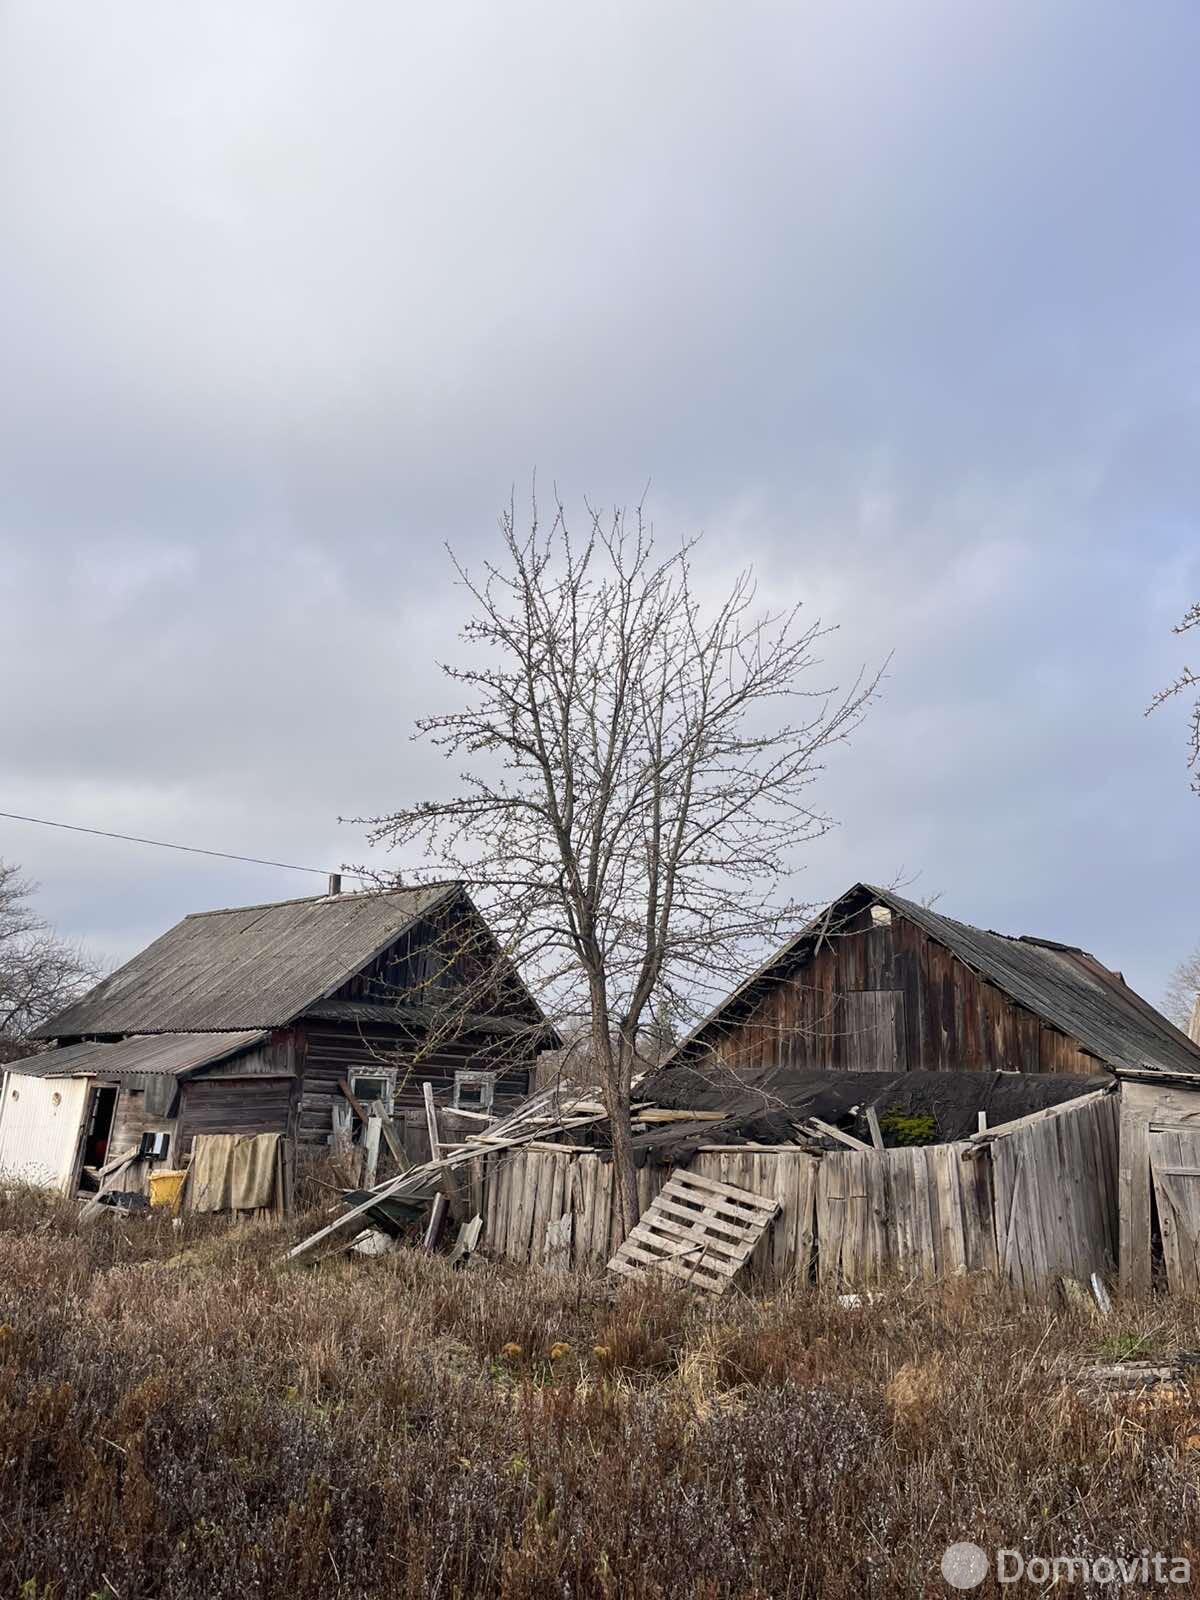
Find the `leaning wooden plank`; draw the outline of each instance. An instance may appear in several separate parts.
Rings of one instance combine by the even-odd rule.
[[[376,1181],[382,1123],[382,1118],[376,1115],[370,1117],[367,1123],[364,1137],[365,1157],[363,1183],[365,1187],[372,1187]]]
[[[431,1160],[437,1162],[440,1158],[441,1152],[437,1116],[431,1083],[427,1081],[422,1085],[422,1090],[428,1135],[429,1139]]]
[[[843,1144],[849,1148],[858,1151],[870,1151],[873,1147],[814,1116],[809,1118],[802,1126],[805,1130],[815,1130]]]
[[[455,1266],[467,1260],[477,1247],[484,1226],[482,1217],[478,1214],[461,1226],[456,1242],[448,1258],[448,1265]]]
[[[339,1089],[342,1094],[360,1120],[365,1126],[369,1119],[367,1112],[362,1104],[353,1093],[350,1085],[347,1079],[340,1079],[339,1084]]]
[[[423,1249],[428,1252],[433,1250],[436,1244],[441,1227],[448,1209],[448,1203],[444,1194],[439,1193],[434,1200],[423,1241]]]
[[[381,1124],[382,1134],[398,1170],[402,1173],[407,1172],[411,1165],[404,1151],[396,1132],[392,1119],[387,1117],[381,1117]]]

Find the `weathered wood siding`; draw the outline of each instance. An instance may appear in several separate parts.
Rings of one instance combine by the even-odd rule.
[[[1126,1079],[1121,1086],[1120,1176],[1121,1287],[1147,1293],[1153,1282],[1153,1231],[1156,1212],[1168,1287],[1177,1293],[1200,1294],[1200,1084],[1176,1081],[1144,1082]]]
[[[1057,1112],[981,1147],[966,1143],[865,1152],[839,1151],[816,1157],[797,1150],[701,1151],[688,1166],[697,1174],[780,1199],[782,1211],[751,1259],[748,1281],[775,1284],[816,1272],[821,1283],[861,1289],[892,1275],[939,1278],[966,1272],[996,1272],[1021,1291],[1031,1292],[1063,1276],[1084,1279],[1092,1271],[1111,1272],[1117,1263],[1117,1099],[1110,1094]],[[610,1164],[597,1155],[522,1151],[489,1159],[485,1182],[486,1216],[485,1247],[509,1261],[602,1268],[620,1242]],[[670,1176],[670,1168],[646,1166],[639,1173],[639,1204],[644,1211]],[[556,1253],[564,1230],[546,1230],[570,1216],[570,1255]]]
[[[1098,1069],[1097,1060],[983,979],[916,925],[896,914],[888,924],[873,924],[867,909],[826,942],[812,960],[774,984],[742,1019],[732,1022],[714,1041],[713,1052],[722,1063],[737,1070],[777,1065],[803,1070],[1005,1070],[1088,1073]]]
[[[110,1157],[115,1157],[138,1145],[144,1132],[165,1132],[171,1136],[166,1165],[173,1166],[177,1156],[177,1118],[147,1113],[145,1089],[126,1083],[119,1090],[109,1142]],[[114,1190],[127,1193],[146,1193],[148,1176],[157,1163],[138,1159],[122,1170],[110,1183]]]
[[[606,1265],[621,1239],[614,1196],[612,1164],[597,1156],[520,1150],[488,1159],[485,1186],[486,1224],[484,1240],[489,1253],[514,1261],[598,1270]],[[807,1275],[813,1244],[813,1210],[818,1160],[801,1151],[765,1152],[699,1152],[687,1168],[697,1174],[778,1198],[783,1210],[752,1257],[747,1271],[751,1281],[778,1282],[798,1272]],[[646,1165],[638,1173],[639,1210],[644,1211],[666,1183],[672,1169]],[[546,1229],[571,1216],[569,1248],[560,1258]]]
[[[1090,1272],[1115,1269],[1119,1255],[1118,1206],[1119,1098],[1111,1094],[1034,1123],[992,1146],[992,1163],[996,1245],[1000,1272],[1020,1288],[1031,1289],[1061,1275],[1085,1280]]]

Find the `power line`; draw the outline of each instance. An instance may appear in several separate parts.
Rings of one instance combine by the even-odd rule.
[[[74,832],[211,857],[325,876],[329,876],[332,869],[318,868],[167,842],[12,813],[0,812],[0,818],[25,822]],[[363,875],[344,871],[340,875],[363,880]]]

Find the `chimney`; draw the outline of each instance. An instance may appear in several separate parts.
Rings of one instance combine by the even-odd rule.
[[[339,873],[330,873],[328,877],[328,894],[331,896],[340,895],[342,891],[342,875]]]

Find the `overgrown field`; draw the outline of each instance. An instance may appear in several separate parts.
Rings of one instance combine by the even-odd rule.
[[[279,1271],[278,1256],[312,1219],[269,1230],[144,1220],[79,1230],[72,1208],[10,1191],[0,1199],[0,1594],[34,1600],[86,1597],[284,1597],[435,1596],[760,1597],[948,1594],[938,1563],[952,1540],[1052,1554],[1174,1553],[1200,1563],[1200,1415],[1193,1397],[1162,1404],[1084,1396],[1072,1377],[1079,1357],[1200,1347],[1196,1305],[1161,1301],[1119,1306],[1107,1320],[1054,1304],[1023,1312],[983,1285],[961,1283],[942,1293],[898,1288],[881,1304],[850,1310],[811,1290],[724,1303],[477,1264],[462,1273],[412,1253]],[[975,1594],[1035,1592],[988,1578]]]

